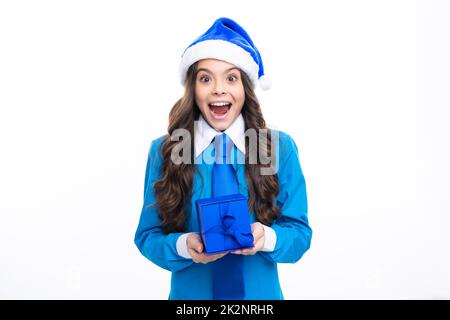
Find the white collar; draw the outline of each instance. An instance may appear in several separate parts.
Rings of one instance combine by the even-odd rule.
[[[216,130],[210,126],[200,113],[199,120],[195,122],[195,132],[194,136],[195,152],[196,159],[209,145],[214,137],[218,135],[222,134],[222,132]],[[245,123],[242,114],[240,114],[235,120],[225,132],[230,138],[238,149],[245,155]]]

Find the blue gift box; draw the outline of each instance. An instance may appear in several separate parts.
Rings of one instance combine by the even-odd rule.
[[[206,254],[210,254],[254,247],[253,243],[254,239],[251,231],[250,220],[248,209],[247,198],[241,194],[234,194],[224,196],[195,200],[200,225],[201,235],[204,245]]]

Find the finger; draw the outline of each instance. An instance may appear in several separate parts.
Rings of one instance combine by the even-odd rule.
[[[195,241],[193,241],[192,245],[191,243],[191,248],[195,251],[200,254],[202,253],[204,248],[203,249],[203,245],[202,242],[201,242],[197,240]]]
[[[198,255],[200,259],[200,262],[204,264],[214,261],[218,258],[217,255],[211,255],[203,253]]]
[[[257,252],[253,249],[244,249],[243,251],[242,249],[242,254],[245,255],[252,255],[256,253]]]
[[[205,258],[204,256],[205,263],[210,262],[216,261],[217,260],[224,256],[224,254],[216,254],[212,255],[205,255]]]
[[[192,260],[196,263],[200,263],[201,261],[201,257],[196,251],[192,249],[188,249],[188,251],[191,256]]]
[[[215,254],[211,257],[214,258],[216,260],[223,257],[228,253],[226,251],[225,253]]]
[[[203,252],[203,250],[201,245],[195,245],[192,247],[193,246],[189,247],[188,246],[188,251],[192,257],[194,254],[197,255],[202,254]]]
[[[200,243],[196,245],[196,250],[198,253],[202,253],[203,251],[203,245],[204,244]]]
[[[187,240],[187,246],[192,249],[199,253],[202,253],[204,249],[203,244],[199,236],[195,234],[193,234],[189,236]]]

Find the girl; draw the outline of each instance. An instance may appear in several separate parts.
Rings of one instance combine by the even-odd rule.
[[[266,137],[267,129],[254,89],[259,83],[264,90],[269,87],[259,52],[244,29],[230,19],[220,18],[183,52],[180,68],[182,82],[185,87],[184,96],[176,102],[169,114],[168,134],[152,141],[146,169],[143,207],[135,238],[135,244],[144,256],[157,265],[172,272],[170,299],[283,299],[277,271],[277,263],[296,263],[309,248],[312,234],[308,222],[305,180],[300,166],[296,144],[290,136],[280,131],[269,130],[270,134]],[[246,163],[232,163],[240,194],[248,197],[248,203],[254,247],[217,254],[204,253],[204,244],[199,234],[200,230],[195,200],[212,197],[212,164],[202,160],[214,148],[212,140],[223,133],[231,140],[233,150]],[[173,161],[180,142],[173,138],[178,128],[190,134],[182,140],[189,147],[183,150],[184,162]],[[216,287],[229,284],[229,295],[221,296],[215,294]],[[271,163],[264,162],[262,153],[276,156]],[[258,139],[251,139],[249,132],[255,132]],[[221,277],[217,277],[217,267],[221,268]],[[190,149],[195,152],[186,155]]]

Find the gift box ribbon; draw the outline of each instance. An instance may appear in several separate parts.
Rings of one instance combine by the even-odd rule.
[[[253,234],[241,229],[239,223],[236,222],[237,217],[233,210],[229,210],[229,203],[222,203],[219,207],[219,212],[222,224],[213,226],[204,231],[205,234],[212,233],[218,233],[224,235],[224,248],[225,246],[225,236],[229,236],[233,238],[240,246],[245,247],[253,247]]]

